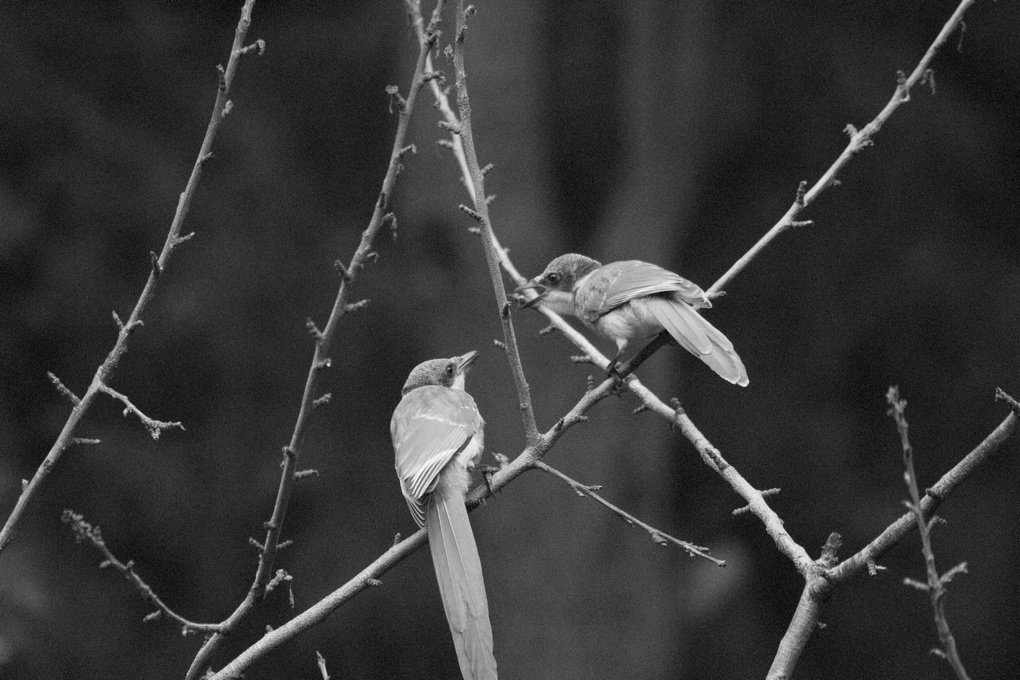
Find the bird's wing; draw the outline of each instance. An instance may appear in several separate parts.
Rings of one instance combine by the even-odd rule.
[[[483,427],[483,422],[473,399],[466,392],[439,386],[427,386],[413,390],[404,396],[394,412],[391,422],[391,432],[395,453],[395,465],[402,490],[412,515],[419,526],[424,526],[427,505],[427,495],[434,490],[440,472],[458,452],[464,449]]]
[[[610,263],[596,270],[582,282],[575,294],[575,304],[580,315],[590,321],[638,297],[667,293],[672,293],[693,307],[710,307],[711,303],[700,287],[674,273],[652,264],[635,260]]]

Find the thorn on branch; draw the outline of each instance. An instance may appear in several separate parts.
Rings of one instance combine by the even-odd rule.
[[[867,569],[870,576],[875,577],[879,571],[887,570],[887,568],[883,566],[877,564],[873,558],[869,557],[866,562]]]
[[[266,45],[265,40],[260,38],[255,41],[256,42],[238,50],[237,53],[240,56],[244,55],[257,50],[258,52],[258,56],[264,55],[265,47]]]
[[[159,257],[154,251],[150,251],[150,256],[151,264],[153,275],[157,278],[161,275],[162,271],[162,267],[159,262]]]
[[[306,470],[296,471],[294,474],[294,479],[298,481],[314,476],[319,476],[319,473],[317,469],[308,469]]]
[[[402,538],[401,534],[399,532],[395,534],[393,541],[393,545],[395,546],[399,544],[401,542]]]
[[[490,163],[480,169],[480,172],[482,176],[486,175],[494,168],[494,164]]]
[[[796,194],[795,203],[798,207],[804,207],[805,204],[804,199],[807,188],[807,181],[803,180],[799,184]]]
[[[345,305],[345,313],[357,312],[363,309],[369,305],[370,301],[369,299],[363,299],[357,302]]]
[[[252,537],[249,537],[248,541],[251,546],[255,548],[259,552],[264,552],[265,548],[263,544]]]
[[[162,611],[156,610],[143,617],[143,623],[147,623],[152,621],[159,620],[162,616]]]
[[[126,417],[131,414],[136,415],[149,432],[150,436],[156,441],[164,429],[177,428],[185,430],[181,422],[169,422],[159,421],[149,417],[143,413],[124,395],[104,384],[100,383],[99,390],[122,402],[125,406],[122,416]]]
[[[439,139],[436,143],[437,145],[448,148],[448,149],[455,150],[455,146],[451,140],[445,139]]]
[[[310,316],[306,320],[306,328],[310,334],[314,337],[317,342],[321,342],[323,335],[314,322]]]
[[[398,152],[398,156],[402,157],[409,153],[416,154],[416,145],[412,143],[404,147]]]
[[[587,363],[594,364],[593,358],[589,355],[571,355],[569,358],[570,361],[574,363],[581,364]]]
[[[509,318],[511,311],[511,303],[509,300],[505,300],[503,305],[501,309],[501,318],[505,319]]]
[[[464,204],[460,204],[459,209],[468,214],[471,218],[480,223],[482,219],[481,215],[475,211]]]
[[[60,395],[67,399],[72,403],[74,407],[78,407],[81,403],[79,398],[57,378],[55,374],[51,372],[47,372],[47,375]]]
[[[506,344],[502,341],[497,339],[493,339],[493,342],[496,347],[501,349],[505,351],[506,349]]]
[[[933,69],[929,68],[922,73],[921,81],[920,79],[921,84],[927,84],[930,86],[931,94],[934,96],[936,93],[935,74]]]
[[[848,123],[844,129],[844,131],[848,136],[852,138],[859,133],[858,129],[852,124]]]
[[[632,411],[632,415],[637,415],[649,409],[647,403],[643,403],[637,407]]]
[[[589,393],[595,389],[595,378],[591,375],[586,376],[586,393]]]
[[[283,550],[293,545],[294,541],[292,540],[287,540],[278,543],[274,552],[278,553]]]
[[[221,119],[225,118],[228,115],[232,112],[233,105],[231,100],[227,100],[224,105],[223,109],[221,113]]]
[[[539,336],[549,335],[557,330],[555,325],[551,324],[537,332]]]
[[[997,387],[995,395],[995,399],[1005,402],[1013,412],[1015,416],[1020,417],[1020,402],[1019,402],[1003,390]]]
[[[497,196],[496,194],[492,194],[485,197],[484,203],[487,207],[489,205],[496,200]]]
[[[904,71],[898,69],[897,74],[897,89],[900,93],[901,102],[908,102],[910,98],[909,88],[907,86],[907,77]]]
[[[330,402],[331,398],[331,393],[328,392],[317,398],[312,402],[313,408],[318,408],[322,406],[326,405]]]
[[[919,581],[908,577],[903,578],[903,585],[907,586],[912,587],[917,590],[924,592],[928,592],[930,589],[929,585],[925,583]]]
[[[101,440],[94,438],[86,438],[74,437],[71,441],[72,444],[79,445],[97,445],[101,444]]]
[[[444,120],[440,120],[437,124],[439,128],[447,130],[453,134],[460,135],[461,133],[461,126],[457,124],[454,124]]]
[[[389,95],[390,99],[388,112],[391,114],[393,113],[393,106],[396,102],[399,113],[403,113],[406,109],[406,100],[400,95],[398,86],[394,85],[390,85],[385,88],[386,93]]]
[[[221,93],[225,93],[227,89],[225,77],[225,71],[224,67],[219,63],[216,68],[217,68],[218,80],[218,91]]]
[[[397,219],[395,213],[390,212],[383,216],[383,223],[384,225],[388,224],[390,228],[393,240],[396,241],[398,234],[398,226]]]
[[[374,578],[368,578],[365,582],[367,586],[375,587],[379,587],[383,585],[382,581],[378,579]]]
[[[331,368],[331,359],[328,357],[317,362],[315,365],[316,370],[323,370]]]
[[[812,220],[807,220],[803,221],[791,221],[789,224],[790,227],[804,227],[811,226],[814,224]]]
[[[351,275],[349,271],[346,267],[339,259],[334,262],[334,267],[343,282],[349,282],[351,279]]]
[[[369,251],[365,257],[366,260],[372,262],[373,264],[378,263],[380,257],[378,251]]]
[[[176,247],[178,245],[191,239],[195,236],[195,232],[190,232],[183,236],[179,236],[174,238],[172,242],[172,246]]]

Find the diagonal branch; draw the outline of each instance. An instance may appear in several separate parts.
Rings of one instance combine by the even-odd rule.
[[[456,34],[453,53],[460,120],[457,131],[463,144],[463,149],[469,176],[474,208],[471,215],[476,218],[482,231],[482,242],[504,334],[505,349],[514,379],[528,444],[535,444],[539,436],[527,381],[524,374],[511,316],[511,303],[507,297],[500,268],[500,259],[496,251],[485,191],[483,173],[479,166],[472,131],[471,113],[464,58],[464,45],[467,28],[466,21],[467,14],[473,11],[473,6],[465,10],[463,0],[458,0],[456,11]]]
[[[65,510],[62,515],[62,521],[70,526],[74,532],[78,542],[86,541],[102,553],[105,559],[99,567],[113,566],[133,585],[138,589],[144,599],[157,607],[157,611],[145,617],[146,622],[160,615],[166,615],[181,625],[183,634],[216,632],[222,629],[222,624],[210,624],[193,622],[179,615],[170,608],[134,570],[132,561],[123,564],[106,545],[99,526],[95,526],[86,521],[82,515],[71,510]]]
[[[265,525],[266,533],[264,541],[258,545],[260,551],[258,568],[247,596],[224,623],[223,630],[210,637],[196,655],[186,676],[187,680],[196,678],[236,624],[245,617],[263,597],[273,572],[273,565],[277,551],[281,547],[280,538],[289,502],[298,473],[298,467],[310,418],[317,405],[325,403],[325,395],[319,396],[319,384],[322,372],[331,366],[330,354],[340,320],[348,313],[364,306],[363,302],[350,303],[350,294],[360,272],[368,262],[377,256],[372,250],[373,242],[382,225],[389,221],[389,204],[406,147],[405,142],[413,110],[420,90],[433,76],[425,71],[425,58],[436,43],[444,0],[438,0],[430,22],[419,45],[419,52],[408,96],[405,101],[393,88],[388,88],[399,110],[399,119],[387,171],[369,223],[350,262],[346,267],[337,263],[341,281],[330,316],[324,329],[320,331],[310,324],[315,340],[315,348],[307,376],[299,411],[289,444],[283,448],[283,468],[272,515]]]
[[[98,393],[109,384],[123,354],[127,351],[130,335],[142,325],[141,317],[155,295],[158,281],[165,273],[176,247],[191,236],[180,236],[181,229],[189,211],[205,163],[211,156],[211,149],[220,125],[231,108],[229,94],[240,58],[245,53],[244,40],[248,30],[254,0],[246,0],[242,9],[226,68],[220,67],[218,90],[211,117],[202,144],[185,189],[182,193],[162,250],[158,256],[152,253],[152,265],[148,279],[126,324],[120,322],[119,318],[114,314],[119,329],[115,345],[97,370],[88,389],[75,405],[56,440],[30,482],[25,486],[3,528],[0,532],[0,552],[12,539],[17,525],[30,501],[35,495],[49,474],[59,462],[64,451],[74,443],[76,430],[81,420],[88,411]]]
[[[584,485],[545,463],[537,460],[534,466],[556,477],[568,484],[578,495],[588,496],[613,512],[629,524],[636,525],[647,532],[655,543],[662,545],[671,542],[687,551],[691,555],[706,559],[721,567],[725,567],[725,561],[713,557],[708,553],[708,549],[674,537],[651,526],[616,506],[594,491],[599,487]]]

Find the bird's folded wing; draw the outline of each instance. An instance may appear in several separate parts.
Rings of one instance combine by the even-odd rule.
[[[578,293],[578,305],[584,313],[601,315],[638,297],[667,293],[673,293],[693,307],[711,307],[710,302],[700,287],[674,273],[652,264],[635,260],[609,263],[593,273],[583,285]]]
[[[404,495],[413,516],[420,527],[425,523],[426,495],[434,490],[440,472],[454,456],[468,444],[480,428],[481,420],[472,398],[464,391],[430,386],[417,389],[405,395],[395,411],[391,425],[395,454],[395,465]]]

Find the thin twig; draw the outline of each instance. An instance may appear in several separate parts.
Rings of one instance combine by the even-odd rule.
[[[922,549],[925,560],[927,579],[927,590],[932,604],[936,626],[942,645],[942,656],[947,659],[959,680],[969,680],[966,670],[959,655],[945,612],[946,583],[957,573],[966,569],[958,566],[941,578],[936,568],[930,533],[930,522],[926,520],[921,507],[921,500],[913,460],[913,451],[908,434],[908,424],[905,416],[906,400],[900,399],[898,387],[892,385],[885,396],[890,406],[889,413],[895,420],[901,440],[906,481],[911,499],[907,505],[913,514],[921,537]],[[916,584],[923,588],[925,584]]]
[[[798,190],[795,200],[788,210],[776,224],[710,288],[705,292],[711,297],[722,289],[753,260],[762,249],[788,228],[797,225],[799,215],[807,207],[826,189],[840,182],[835,178],[856,153],[872,144],[872,138],[901,104],[909,100],[911,88],[924,79],[931,61],[962,21],[963,14],[976,0],[963,0],[943,27],[909,77],[901,77],[890,100],[874,119],[859,131],[848,123],[846,130],[850,138],[846,147],[837,159],[822,175],[808,191]]]
[[[655,543],[662,545],[671,542],[681,547],[691,555],[706,559],[721,567],[725,567],[725,561],[716,558],[708,554],[708,548],[697,546],[689,542],[678,539],[649,525],[611,503],[594,491],[595,487],[588,486],[580,483],[556,469],[541,461],[536,461],[534,466],[560,479],[566,483],[578,494],[592,498],[616,514],[628,523],[638,526],[647,532]]]
[[[118,328],[118,336],[113,348],[96,371],[89,387],[72,410],[59,435],[29,484],[25,486],[3,528],[0,532],[0,552],[13,538],[15,529],[27,506],[49,474],[59,462],[64,451],[74,442],[76,429],[101,389],[109,383],[123,355],[127,350],[130,334],[141,325],[141,317],[155,295],[157,284],[166,270],[176,247],[188,238],[179,234],[189,211],[205,163],[211,156],[211,149],[220,125],[230,106],[229,95],[249,25],[253,0],[246,0],[236,30],[227,67],[221,70],[215,104],[202,144],[185,189],[181,195],[163,247],[158,257],[154,258],[147,282],[126,324],[114,315]]]
[[[156,420],[147,416],[130,401],[126,396],[106,385],[101,384],[99,390],[120,401],[125,405],[125,409],[123,413],[125,417],[130,414],[137,416],[142,423],[147,429],[154,440],[158,440],[160,435],[163,430],[173,428],[185,429],[181,422],[167,422]]]
[[[399,118],[387,171],[369,223],[350,262],[346,267],[339,265],[340,283],[330,316],[324,329],[315,333],[315,346],[298,414],[289,444],[284,449],[281,477],[272,514],[266,525],[266,538],[260,545],[259,565],[247,596],[225,622],[224,632],[212,635],[197,653],[185,680],[194,680],[203,670],[211,657],[224,641],[226,633],[248,614],[262,597],[270,579],[276,554],[281,546],[280,539],[291,495],[298,473],[298,467],[311,414],[325,400],[319,394],[320,374],[331,365],[330,352],[340,321],[346,314],[359,308],[361,303],[349,303],[351,290],[364,266],[378,257],[372,250],[372,244],[382,225],[388,222],[389,205],[406,147],[405,141],[411,118],[420,90],[431,78],[425,71],[425,62],[429,52],[436,43],[444,0],[439,0],[419,46],[419,53],[406,100],[397,94]]]
[[[484,186],[484,175],[479,166],[474,142],[464,54],[467,16],[463,0],[458,0],[456,11],[456,36],[454,42],[454,60],[458,105],[460,115],[459,136],[462,142],[471,184],[475,217],[483,233],[482,243],[495,294],[498,311],[504,335],[505,351],[514,379],[527,442],[532,445],[537,442],[539,435],[529,389],[518,350],[515,332],[510,312],[512,304],[507,298],[500,267],[500,260],[496,250]]]
[[[144,599],[157,607],[158,611],[145,617],[146,621],[155,619],[160,612],[174,620],[181,625],[183,634],[216,632],[222,629],[222,624],[210,624],[193,622],[175,613],[134,570],[132,562],[123,563],[111,552],[103,540],[100,528],[87,522],[82,515],[70,510],[64,510],[61,521],[70,525],[78,542],[86,541],[102,553],[105,559],[99,567],[113,566],[130,582],[138,589]]]

